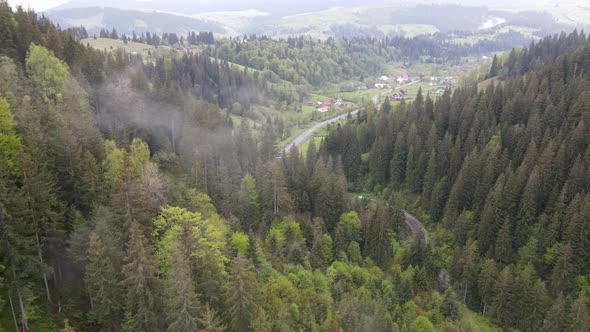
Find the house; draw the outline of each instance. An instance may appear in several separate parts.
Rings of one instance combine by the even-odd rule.
[[[433,91],[435,92],[434,93],[438,94],[442,94],[447,90],[443,87],[439,87]]]
[[[396,82],[397,80],[397,83],[401,84],[405,83],[409,81],[409,76],[407,74],[403,74],[403,75],[397,77]]]
[[[373,86],[378,89],[383,89],[385,86],[385,84],[381,83],[377,83]]]
[[[405,96],[407,91],[401,90],[395,93],[391,96],[391,99],[398,101],[402,100]]]
[[[323,106],[317,109],[317,111],[321,113],[324,113],[330,110],[330,107],[328,106]]]
[[[387,82],[389,79],[389,77],[387,76],[383,76],[379,77],[379,80],[383,82]]]

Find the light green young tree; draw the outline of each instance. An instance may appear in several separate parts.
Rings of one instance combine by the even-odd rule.
[[[31,43],[26,60],[26,67],[28,75],[30,76],[37,89],[39,89],[44,97],[53,99],[62,94],[67,83],[70,78],[69,69],[66,64],[54,56],[52,52],[45,48]]]

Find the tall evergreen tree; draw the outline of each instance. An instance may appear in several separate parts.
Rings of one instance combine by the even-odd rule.
[[[158,278],[153,255],[150,251],[149,243],[145,237],[141,226],[135,221],[131,226],[126,258],[122,270],[124,278],[122,284],[126,288],[127,298],[127,309],[131,314],[131,319],[135,320],[135,324],[141,331],[158,331],[160,327],[158,316],[159,309],[158,302],[160,291],[160,283]]]
[[[254,271],[250,262],[239,254],[233,261],[230,269],[229,278],[229,286],[226,298],[227,311],[229,326],[232,331],[252,331],[252,321],[257,317],[259,307],[258,302],[260,296],[258,282]]]

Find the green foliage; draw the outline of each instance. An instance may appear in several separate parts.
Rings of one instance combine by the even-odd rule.
[[[21,150],[21,143],[15,132],[15,122],[8,103],[6,99],[0,97],[0,159],[2,162],[1,166],[9,175],[16,176],[19,174],[19,170],[18,155]]]
[[[260,297],[259,288],[255,273],[250,262],[238,254],[232,263],[229,275],[229,284],[227,297],[226,301],[229,326],[232,331],[250,331],[252,322],[257,315],[259,308],[258,302]]]
[[[242,224],[242,228],[245,230],[252,230],[256,231],[260,228],[259,221],[260,223],[259,216],[260,205],[258,200],[258,196],[256,191],[254,179],[251,175],[248,174],[243,177],[240,187],[239,197],[240,211],[240,217]]]
[[[85,280],[92,303],[92,313],[96,321],[107,328],[113,328],[119,324],[122,317],[122,299],[123,293],[120,287],[120,277],[121,249],[117,232],[113,222],[113,216],[108,210],[102,209],[97,212],[95,216],[96,220],[96,225],[89,238],[87,263],[86,267]]]
[[[341,215],[338,224],[336,225],[334,246],[335,253],[339,253],[346,250],[352,241],[359,242],[361,239],[361,223],[357,213],[353,212],[349,212]]]
[[[423,316],[418,316],[412,323],[410,327],[412,331],[421,332],[432,332],[434,331],[434,327],[432,323],[428,318]]]
[[[127,291],[127,309],[130,314],[130,319],[134,322],[137,329],[145,331],[155,331],[159,329],[158,312],[158,298],[161,293],[160,282],[156,275],[157,271],[153,255],[149,243],[145,237],[141,228],[138,223],[133,223],[131,226],[126,258],[122,270],[124,278],[122,282]]]
[[[191,278],[191,270],[188,258],[185,253],[178,238],[169,257],[169,264],[172,268],[168,270],[166,278],[167,288],[169,292],[166,297],[166,316],[168,324],[167,332],[193,331],[197,330],[200,306],[201,306],[197,293],[195,291],[193,282]]]
[[[245,256],[248,252],[250,248],[249,239],[247,235],[241,232],[234,232],[232,235],[231,240],[231,244],[234,250],[236,250],[239,255]]]
[[[449,287],[445,292],[443,298],[443,302],[442,302],[440,310],[443,316],[451,320],[455,320],[459,318],[459,303],[455,293],[453,289]]]
[[[42,46],[31,43],[26,61],[27,72],[36,86],[44,97],[54,99],[63,94],[70,77],[68,66],[62,61],[55,57],[52,52]]]

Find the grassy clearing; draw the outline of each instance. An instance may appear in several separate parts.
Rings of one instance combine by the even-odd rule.
[[[501,331],[499,329],[494,327],[490,322],[488,318],[481,315],[475,313],[465,308],[461,308],[461,317],[459,321],[459,326],[460,330],[465,331],[493,332]]]
[[[153,46],[141,43],[133,42],[128,42],[126,45],[121,39],[97,38],[87,38],[80,41],[84,44],[88,44],[95,49],[102,50],[110,52],[119,49],[123,49],[128,52],[136,52],[142,55],[145,59],[151,52],[152,54],[158,50]],[[170,47],[166,46],[159,46],[158,49],[163,50],[170,50]]]
[[[388,90],[389,89],[369,89],[365,90],[361,90],[349,92],[340,92],[336,93],[337,98],[340,98],[357,102],[357,104],[363,104],[367,102],[371,102],[373,96],[379,94]]]
[[[299,150],[305,157],[307,154],[307,152],[312,141],[313,141],[316,147],[316,149],[320,147],[321,141],[326,137],[316,136],[311,136],[311,137],[304,141],[299,148]]]

